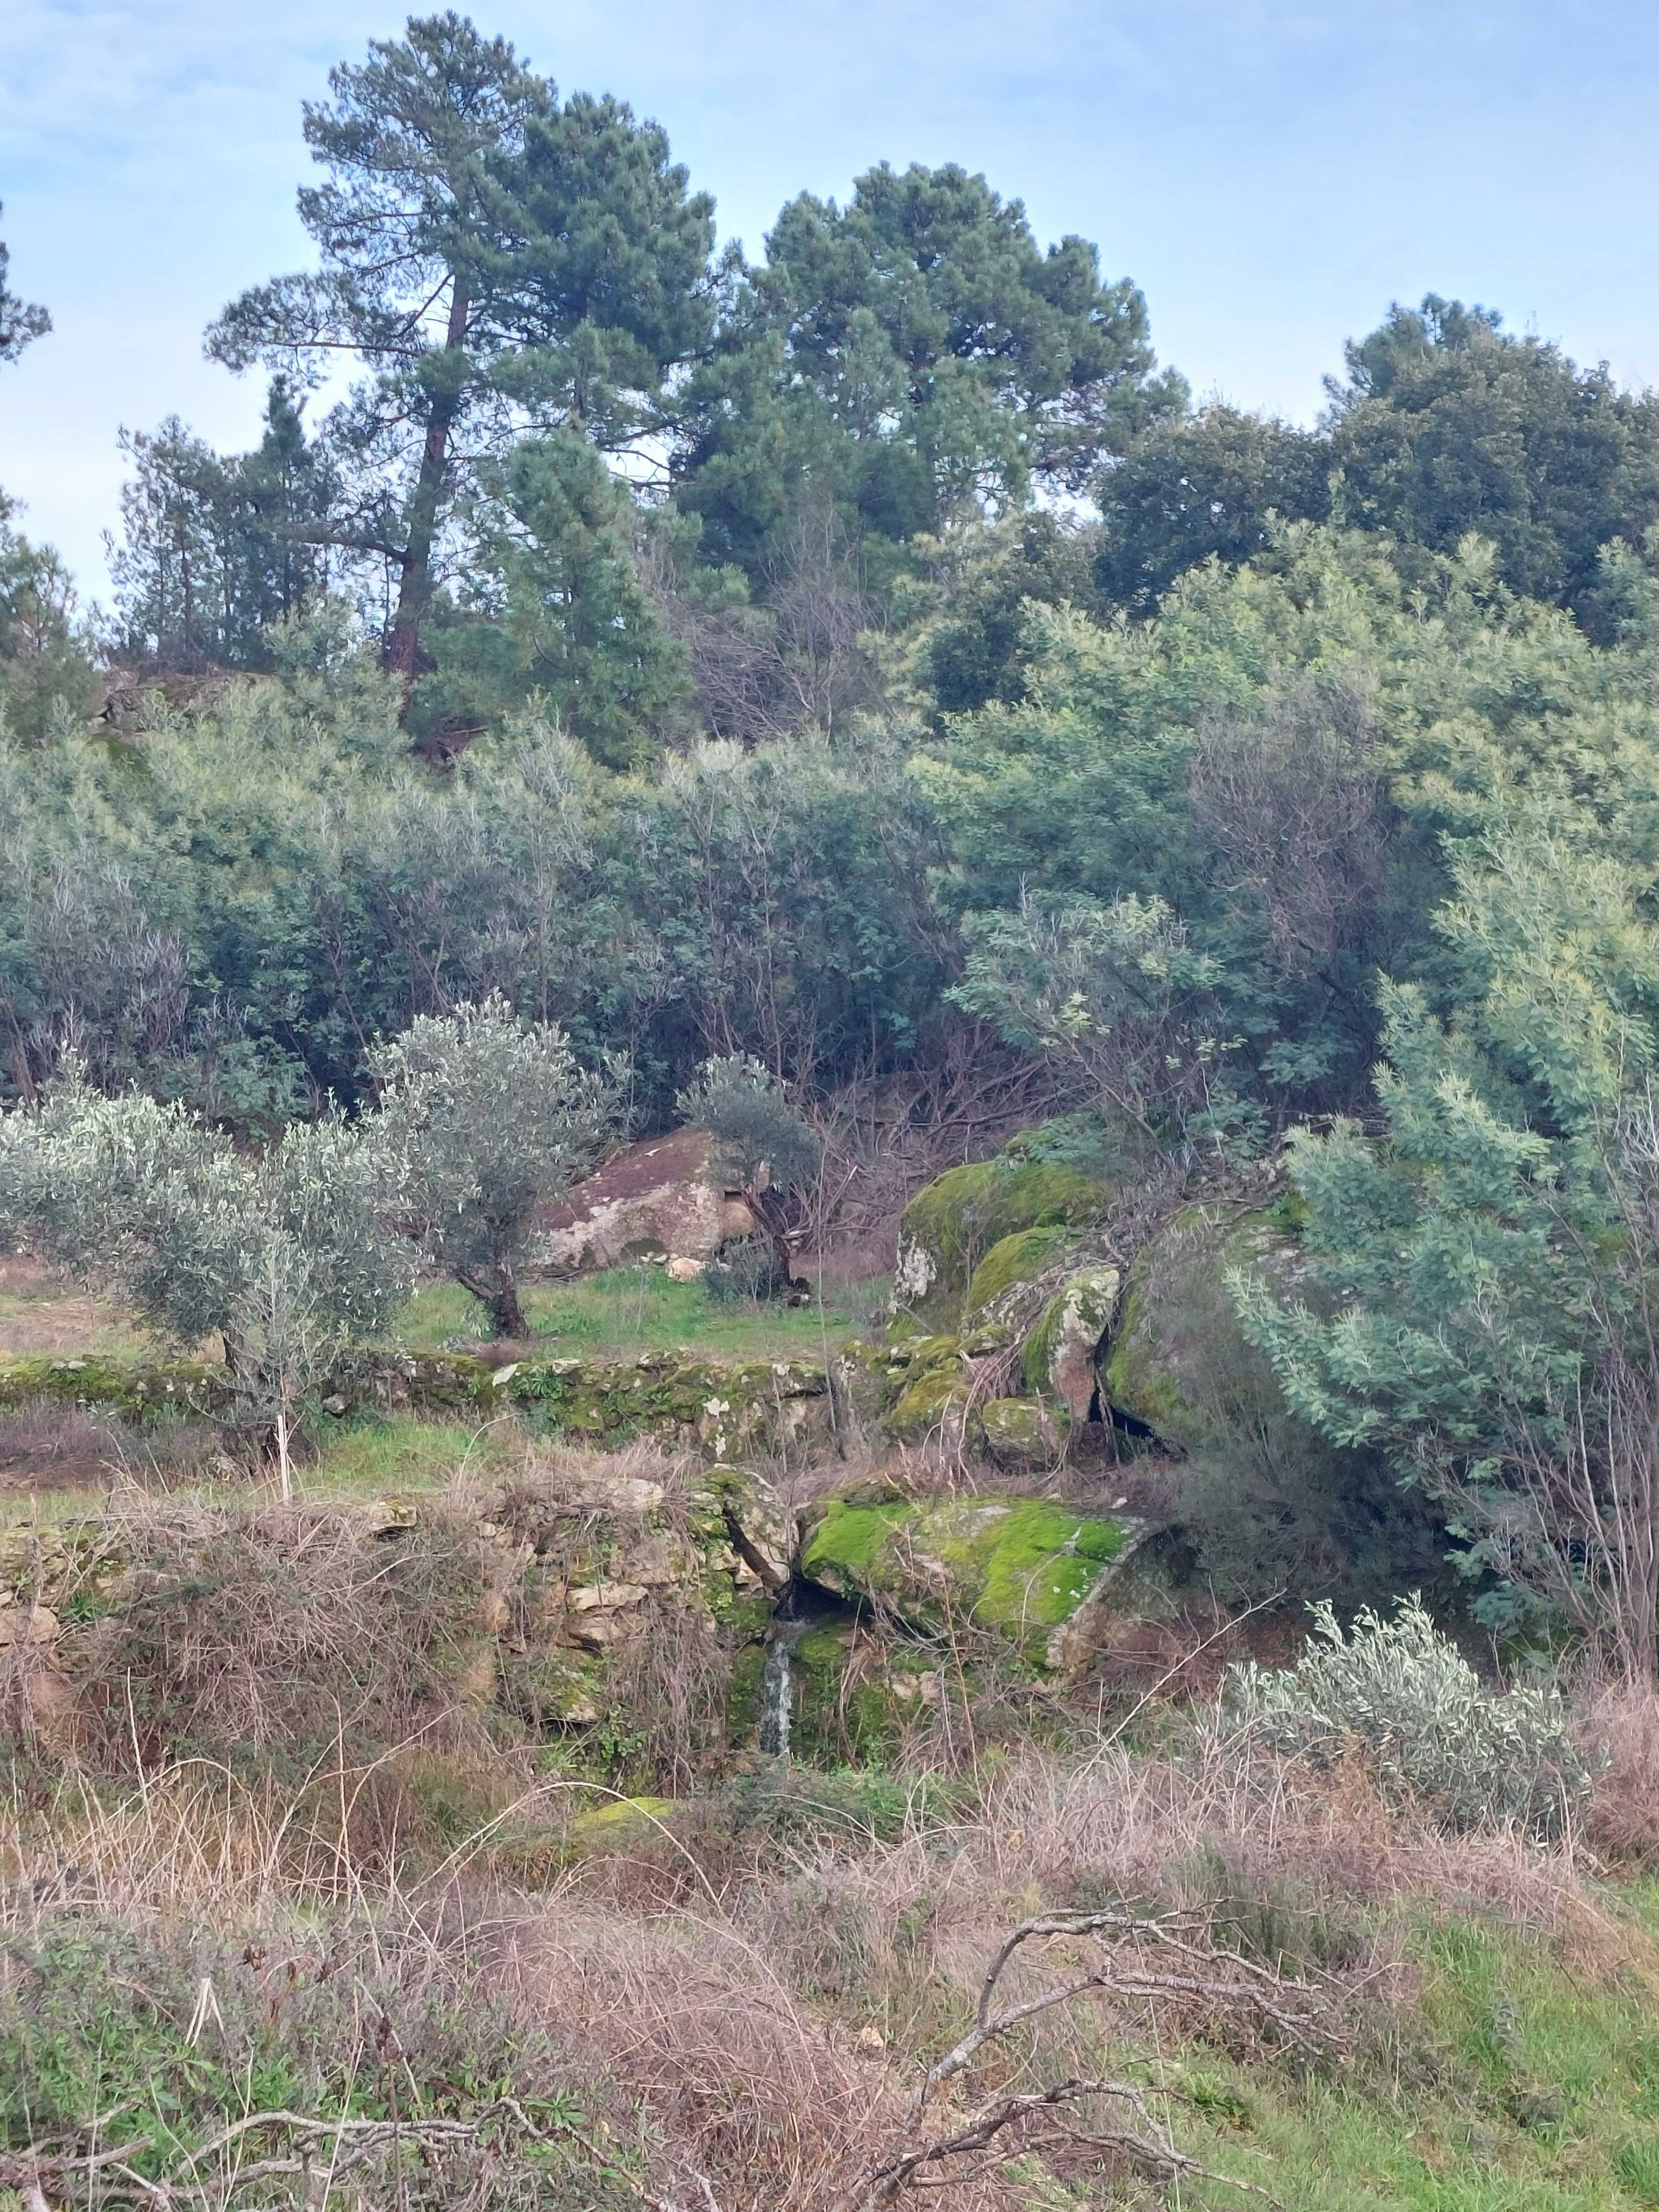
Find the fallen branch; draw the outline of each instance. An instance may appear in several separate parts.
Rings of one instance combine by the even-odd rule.
[[[1329,2057],[1342,2043],[1329,1996],[1308,1982],[1285,1978],[1237,1954],[1194,1939],[1204,1924],[1192,1916],[1142,1917],[1121,1907],[1090,1913],[1063,1912],[1035,1916],[1014,1928],[996,1953],[982,1983],[975,2027],[927,2071],[915,2104],[919,2114],[939,2087],[966,2067],[982,2046],[1016,2025],[1093,1990],[1141,2001],[1187,1996],[1249,2012],[1272,2025],[1310,2056]],[[1170,1956],[1183,1969],[1149,1969],[1126,1963],[1120,1952],[1109,1952],[1098,1965],[1064,1983],[999,2011],[992,2010],[999,1980],[1018,1951],[1032,1940],[1115,1937],[1133,1950],[1153,1949]]]
[[[162,2212],[177,2204],[208,2201],[222,2207],[232,2191],[258,2179],[308,2172],[318,2144],[332,2143],[331,2172],[336,2179],[379,2149],[411,2142],[425,2149],[477,2142],[491,2123],[506,2118],[535,2142],[568,2141],[602,2169],[632,2190],[647,2212],[686,2212],[686,2207],[651,2190],[640,2178],[571,2123],[553,2119],[538,2125],[516,2098],[502,2097],[469,2118],[405,2117],[397,2120],[343,2117],[329,2119],[280,2109],[246,2115],[194,2149],[184,2151],[172,2171],[154,2179],[137,2172],[131,2160],[155,2147],[153,2137],[143,2136],[100,2152],[76,2149],[70,2140],[57,2136],[0,2159],[0,2185],[45,2203],[43,2183],[86,2176],[96,2183],[98,2202],[142,2200]],[[270,2156],[205,2181],[188,2178],[228,2151],[246,2136],[264,2130],[284,2130],[296,2145],[293,2154]],[[699,2175],[704,2212],[719,2212],[708,2183]]]
[[[1164,2180],[1188,2178],[1226,2185],[1277,2203],[1265,2190],[1208,2168],[1180,2150],[1150,2113],[1145,2088],[1127,2081],[1071,2080],[1053,2084],[1040,2092],[999,2096],[949,2134],[908,2149],[872,2174],[860,2212],[890,2204],[929,2166],[994,2148],[1006,2131],[1036,2116],[1098,2097],[1128,2105],[1143,2131],[1061,2129],[1056,2136],[1036,2138],[1023,2134],[1015,2149],[1024,2154],[1061,2142],[1090,2147],[1126,2159],[1150,2178]],[[998,2158],[1015,2154],[1006,2149]]]
[[[1126,1904],[1097,1911],[1039,1913],[1008,1933],[986,1969],[972,2027],[925,2074],[910,2112],[909,2140],[871,2167],[842,2204],[842,2212],[880,2212],[909,2189],[945,2186],[947,2176],[969,2180],[1019,2155],[1066,2143],[1125,2160],[1147,2178],[1162,2181],[1201,2179],[1276,2202],[1259,2185],[1209,2170],[1180,2149],[1150,2110],[1149,2096],[1180,2094],[1127,2080],[1069,2077],[1030,2092],[1000,2092],[965,2116],[924,2133],[929,2106],[986,2051],[1018,2027],[1091,1993],[1156,2008],[1161,2001],[1248,2020],[1313,2059],[1343,2058],[1350,2045],[1334,1990],[1287,1977],[1210,1942],[1206,1921],[1194,1914],[1142,1915]],[[999,2006],[999,1988],[1012,1961],[1029,1944],[1051,1940],[1097,1945],[1096,1962],[1033,1995]],[[1084,2129],[1070,2125],[1064,2116],[1093,2100],[1121,2112],[1123,2124]],[[1060,2122],[1056,2132],[1033,2132],[1044,2114]]]

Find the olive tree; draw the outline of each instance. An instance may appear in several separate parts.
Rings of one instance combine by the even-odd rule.
[[[356,1129],[334,1118],[290,1127],[263,1157],[240,1152],[227,1136],[183,1109],[136,1092],[111,1098],[89,1089],[74,1060],[41,1102],[0,1118],[0,1244],[20,1245],[122,1300],[149,1328],[187,1349],[219,1333],[233,1382],[237,1417],[273,1446],[288,1496],[292,1434],[304,1404],[349,1346],[386,1332],[410,1286],[412,1251],[388,1222],[398,1196],[386,1183],[386,1165]]]
[[[778,1280],[788,1281],[792,1248],[802,1199],[818,1176],[823,1154],[822,1142],[790,1105],[783,1089],[763,1061],[748,1055],[735,1054],[706,1060],[693,1084],[677,1097],[677,1109],[686,1121],[708,1132],[714,1142],[710,1164],[740,1191],[771,1244]]]
[[[518,1338],[526,1332],[519,1290],[520,1273],[542,1212],[601,1160],[620,1121],[620,1079],[617,1064],[585,1070],[558,1026],[521,1020],[498,993],[477,1004],[464,1003],[445,1016],[422,1016],[404,1034],[370,1052],[370,1071],[381,1092],[375,1122],[378,1143],[404,1191],[410,1222],[432,1262],[485,1305],[497,1335]]]

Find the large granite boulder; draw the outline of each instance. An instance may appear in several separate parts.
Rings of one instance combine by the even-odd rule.
[[[896,1315],[920,1328],[946,1329],[958,1327],[975,1273],[1004,1239],[1033,1230],[1074,1230],[1102,1216],[1126,1173],[1122,1155],[1104,1132],[1080,1136],[1072,1123],[1024,1133],[991,1159],[947,1170],[916,1195],[902,1217],[894,1294]]]
[[[534,1254],[534,1267],[552,1276],[568,1277],[642,1260],[665,1261],[681,1276],[705,1264],[727,1242],[755,1234],[757,1224],[741,1194],[724,1188],[710,1174],[712,1141],[706,1132],[690,1127],[624,1148],[545,1214]]]
[[[1281,1413],[1284,1401],[1269,1362],[1244,1337],[1228,1285],[1232,1270],[1264,1275],[1292,1294],[1303,1271],[1295,1241],[1268,1211],[1212,1201],[1188,1206],[1172,1217],[1146,1245],[1130,1271],[1103,1374],[1109,1402],[1167,1444],[1188,1452],[1210,1445],[1240,1420],[1242,1408],[1253,1407],[1261,1418]]]
[[[1067,1277],[1048,1301],[1022,1347],[1021,1369],[1025,1387],[1033,1393],[1045,1394],[1062,1405],[1074,1425],[1087,1421],[1095,1409],[1099,1381],[1098,1363],[1115,1318],[1121,1285],[1121,1270],[1104,1264],[1080,1269]]]

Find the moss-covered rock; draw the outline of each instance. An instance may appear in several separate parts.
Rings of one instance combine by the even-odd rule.
[[[971,1397],[968,1386],[969,1366],[962,1340],[954,1335],[935,1334],[907,1337],[889,1349],[881,1400],[881,1429],[889,1440],[913,1446],[932,1439],[953,1449],[961,1448]]]
[[[888,1348],[860,1339],[844,1342],[829,1359],[827,1376],[832,1434],[842,1456],[851,1457],[867,1449],[874,1438],[878,1415],[886,1399],[890,1357]]]
[[[969,1392],[959,1370],[936,1366],[924,1370],[908,1382],[884,1418],[884,1427],[892,1442],[915,1446],[932,1440],[951,1450],[961,1448],[969,1415]]]
[[[664,1833],[665,1825],[677,1809],[674,1801],[655,1796],[637,1796],[620,1798],[580,1813],[569,1823],[568,1840],[574,1851],[583,1856],[600,1856],[634,1848]]]
[[[835,1498],[820,1507],[804,1540],[800,1565],[805,1577],[844,1597],[882,1603],[920,1627],[938,1632],[953,1622],[997,1631],[1035,1660],[1042,1660],[1053,1632],[1068,1621],[1126,1546],[1126,1530],[1113,1521],[1085,1516],[1044,1499],[969,1498],[891,1499],[866,1504]]]
[[[1035,1473],[1055,1466],[1064,1457],[1069,1428],[1062,1409],[1058,1419],[1053,1401],[1036,1396],[993,1400],[979,1408],[979,1431],[987,1456],[1004,1474]]]
[[[1036,1281],[1069,1252],[1076,1243],[1075,1232],[1065,1224],[1056,1224],[1024,1229],[997,1241],[975,1270],[967,1291],[966,1320],[969,1328],[994,1316],[999,1306],[1012,1294]]]
[[[1130,1272],[1103,1371],[1103,1386],[1112,1405],[1180,1450],[1195,1450],[1212,1442],[1231,1420],[1241,1380],[1278,1406],[1281,1401],[1267,1363],[1244,1340],[1226,1284],[1231,1270],[1266,1273],[1291,1289],[1301,1271],[1295,1243],[1266,1212],[1235,1206],[1201,1204],[1183,1208],[1162,1228],[1140,1254]]]
[[[1037,1141],[1042,1133],[1030,1132],[992,1159],[948,1170],[916,1195],[902,1217],[894,1304],[933,1328],[956,1324],[975,1269],[1000,1241],[1025,1230],[1079,1225],[1100,1216],[1117,1185],[1117,1179],[1103,1162],[1046,1156]]]
[[[1097,1362],[1115,1316],[1122,1280],[1115,1267],[1103,1266],[1080,1270],[1067,1279],[1048,1303],[1022,1350],[1022,1375],[1028,1390],[1048,1393],[1064,1406],[1073,1423],[1088,1419],[1097,1384]]]

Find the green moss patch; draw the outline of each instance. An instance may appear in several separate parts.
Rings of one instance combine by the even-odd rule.
[[[830,1500],[802,1549],[802,1572],[845,1596],[884,1600],[919,1626],[937,1630],[952,1619],[1003,1632],[1035,1656],[1052,1630],[1069,1620],[1127,1540],[1119,1526],[1044,1500],[979,1498],[908,1500],[860,1506]]]
[[[588,1856],[628,1848],[661,1833],[664,1822],[677,1810],[673,1801],[654,1796],[638,1796],[619,1799],[578,1814],[569,1826],[569,1839],[574,1848]]]
[[[1073,1241],[1073,1231],[1064,1224],[1033,1227],[1000,1239],[972,1273],[967,1303],[970,1320],[981,1315],[1000,1297],[1017,1285],[1034,1281],[1067,1252]]]
[[[842,1499],[831,1499],[801,1553],[802,1571],[809,1578],[841,1595],[853,1595],[869,1590],[878,1556],[894,1528],[904,1523],[915,1510],[909,1500],[875,1505],[853,1505]]]
[[[1010,1150],[990,1160],[949,1170],[917,1194],[905,1212],[901,1223],[901,1263],[895,1287],[899,1301],[927,1318],[954,1319],[976,1267],[1000,1241],[1026,1230],[1076,1225],[1099,1217],[1110,1194],[1111,1183],[1064,1161],[1024,1157]]]

